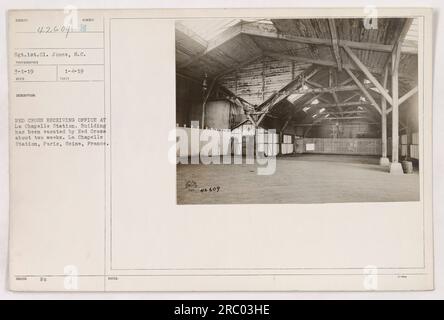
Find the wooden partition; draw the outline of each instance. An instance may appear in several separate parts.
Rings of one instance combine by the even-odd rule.
[[[297,144],[301,145],[301,140],[303,145],[302,149],[303,153],[311,153],[334,154],[364,155],[381,155],[382,148],[381,145],[381,139],[347,138],[305,138],[297,140]]]

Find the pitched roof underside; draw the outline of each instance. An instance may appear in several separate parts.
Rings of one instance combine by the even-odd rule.
[[[210,78],[221,78],[247,66],[260,58],[267,57],[278,60],[292,60],[306,63],[307,73],[319,66],[320,71],[311,78],[310,82],[329,88],[329,68],[338,68],[338,58],[342,66],[351,68],[362,83],[366,78],[356,66],[343,47],[339,46],[338,55],[335,55],[332,43],[332,27],[328,19],[284,19],[262,20],[216,19],[212,21],[177,21],[176,26],[176,66],[177,72],[200,81],[206,74]],[[333,19],[339,41],[347,45],[351,50],[376,78],[381,79],[384,67],[390,59],[393,47],[402,32],[407,19],[395,18],[378,18],[377,29],[366,29],[363,19]],[[418,56],[417,58],[418,22],[414,19],[402,43],[401,57],[399,70],[400,76],[399,95],[404,95],[417,85]],[[319,113],[315,118],[325,116],[330,110],[326,109],[321,114],[315,104],[306,111],[302,111],[304,105],[315,97],[316,93],[308,93],[282,100],[274,106],[267,116],[287,119],[292,113],[294,118],[303,121],[314,122],[313,114]],[[323,93],[320,105],[337,100],[355,102],[361,99],[361,95],[350,92],[337,92],[335,98],[329,93]],[[349,112],[353,116],[361,114],[371,122],[378,118],[378,113],[373,106],[365,105],[363,109],[351,108],[343,108],[343,116]],[[341,72],[335,70],[335,83],[339,84],[350,77],[342,68]],[[380,102],[380,96],[372,89],[368,90],[376,100]],[[306,83],[307,88],[314,88],[313,85]],[[339,110],[332,110],[331,117]],[[348,110],[356,110],[355,114]]]

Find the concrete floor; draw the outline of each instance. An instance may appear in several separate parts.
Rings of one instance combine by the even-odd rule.
[[[379,166],[379,158],[375,157],[339,155],[326,155],[304,154],[306,155],[285,156],[277,158],[277,168],[274,175],[266,176],[257,175],[256,165],[213,165],[177,165],[177,204],[248,204],[283,203],[317,203],[362,202],[413,201],[419,201],[419,175],[417,169],[414,174],[394,175],[388,173],[388,168]]]

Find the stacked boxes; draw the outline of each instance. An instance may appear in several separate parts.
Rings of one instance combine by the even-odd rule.
[[[195,127],[176,127],[176,157],[191,157],[199,156],[203,148],[208,144],[210,140],[214,143],[211,148],[208,149],[208,156],[217,156],[229,154],[232,152],[227,147],[229,144],[230,135],[223,133],[229,133],[230,129],[202,129]],[[241,143],[239,147],[242,147]]]
[[[413,133],[412,136],[412,142],[410,146],[410,157],[414,159],[419,159],[419,137],[418,133]]]
[[[232,152],[234,155],[241,156],[242,154],[242,127],[240,127],[235,129],[231,131],[232,141]]]
[[[256,151],[259,153],[265,153],[265,145],[266,133],[264,129],[262,128],[258,128],[256,134]]]
[[[407,134],[405,134],[400,136],[400,156],[403,157],[408,157],[408,138]]]
[[[256,151],[260,153],[264,153],[267,156],[275,156],[278,154],[279,150],[279,138],[277,134],[275,133],[270,133],[265,130],[265,129],[260,128],[257,130],[256,137]]]
[[[381,139],[349,138],[307,138],[303,139],[305,147],[304,152],[311,153],[343,154],[370,155],[381,155]]]
[[[290,135],[283,135],[283,140],[281,144],[281,153],[284,154],[292,154],[294,149],[292,138],[292,136]]]
[[[274,133],[267,133],[266,136],[265,151],[265,155],[270,156],[275,156],[278,154],[279,150],[279,138],[278,134]]]

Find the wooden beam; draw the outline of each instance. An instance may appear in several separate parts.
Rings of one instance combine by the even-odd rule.
[[[402,50],[402,43],[404,42],[406,36],[409,31],[414,20],[413,18],[406,18],[402,29],[397,40],[394,45],[393,48],[392,52],[394,52],[397,48],[398,44],[401,48],[398,50]],[[400,52],[401,54],[401,51]]]
[[[263,55],[269,56],[276,59],[281,59],[306,63],[323,66],[332,67],[337,67],[337,63],[334,61],[318,59],[313,59],[305,57],[296,56],[279,53],[269,51],[265,51]],[[349,64],[344,64],[341,66],[351,69],[355,70],[359,70],[358,68],[353,65]],[[382,73],[380,69],[371,68],[370,70],[374,73],[378,74]]]
[[[326,117],[321,120],[346,120],[363,119],[368,119],[368,117],[358,116],[341,117],[332,117],[328,116],[330,117]]]
[[[383,95],[382,97],[381,95],[381,112],[382,110],[381,119],[381,134],[382,154],[382,158],[387,158],[387,114],[386,110],[387,106],[387,102]],[[387,88],[388,78],[389,68],[387,67],[386,66],[383,78],[383,82],[382,84],[384,88]]]
[[[332,93],[334,100],[337,105],[339,105],[339,103],[340,103],[337,95],[335,91],[332,92]]]
[[[332,42],[332,49],[337,63],[337,67],[339,71],[342,71],[342,65],[340,53],[339,42],[338,36],[334,19],[328,19]]]
[[[182,33],[188,37],[195,41],[201,46],[204,48],[205,48],[208,46],[208,42],[192,30],[183,25],[181,22],[177,21],[176,20],[175,27],[176,31],[178,31]]]
[[[296,124],[293,126],[298,127],[306,127],[321,126],[325,125],[318,122],[314,122],[312,123],[300,124]],[[360,122],[356,123],[356,122],[353,124],[364,124],[373,125],[377,125],[380,123],[372,122]],[[330,118],[324,118],[324,120],[328,120]]]
[[[350,111],[334,112],[327,112],[331,115],[336,115],[353,114],[361,114],[368,113],[368,111],[364,110],[351,110],[353,111],[348,110]]]
[[[418,92],[418,86],[416,86],[408,92],[403,96],[400,98],[399,99],[399,103],[400,105],[406,101],[411,97],[414,95]]]
[[[391,69],[390,62],[393,54],[397,48],[398,43],[399,44],[403,45],[402,44],[413,22],[413,18],[406,18],[403,26],[400,33],[397,36],[394,41],[393,47],[391,51],[390,50],[391,55],[388,57],[384,67],[389,67],[389,69]]]
[[[343,100],[343,102],[348,102],[358,96],[359,96],[361,95],[357,93],[353,93],[351,96]],[[350,79],[352,80],[351,77]]]
[[[382,113],[380,108],[376,101],[374,99],[366,89],[365,85],[362,84],[359,80],[353,73],[350,69],[346,68],[344,68],[356,84],[360,89],[367,99],[367,100],[371,102],[371,103],[380,114]]]
[[[275,26],[271,24],[269,25],[257,23],[250,23],[242,25],[242,33],[258,37],[283,40],[300,43],[316,45],[325,45],[330,46],[332,42],[328,39],[324,39],[311,37],[305,37],[297,36],[286,33],[278,32]]]
[[[390,104],[392,104],[392,98],[379,82],[373,75],[369,70],[359,59],[353,52],[351,49],[344,45],[344,49],[350,57],[359,68],[366,76],[371,83],[373,83],[379,91]]]
[[[339,84],[339,85],[343,86],[341,85],[345,85],[349,83],[353,82],[353,79],[349,77],[350,78],[348,78]]]
[[[199,43],[205,49],[191,58],[186,62],[179,66],[178,69],[184,69],[237,36],[243,34],[252,36],[263,37],[274,39],[279,39],[293,42],[317,45],[335,46],[331,39],[325,39],[295,36],[278,32],[275,26],[258,23],[249,23],[241,24],[230,27],[215,38],[210,41],[206,41],[196,35],[193,31],[178,23],[176,29]],[[375,43],[357,42],[337,39],[337,47],[346,47],[354,49],[375,51],[384,52],[393,52],[394,45],[390,45]],[[330,61],[317,60],[319,64],[324,65],[333,66]],[[417,49],[410,48],[403,52],[411,54],[417,54]],[[382,70],[377,71],[373,70],[374,73],[382,73]],[[335,66],[339,67],[337,62],[332,62]]]
[[[226,94],[240,101],[238,102],[241,103],[243,105],[247,105],[249,107],[253,107],[253,105],[249,102],[233,93],[232,91],[225,87],[219,84],[218,86],[220,90],[224,91]]]
[[[262,102],[266,101],[265,100],[265,78],[266,62],[264,61],[263,60],[262,65],[261,77],[262,85],[261,92],[262,98]]]
[[[337,95],[335,91],[334,91],[331,93],[339,111],[343,111],[342,108],[343,107],[339,105],[339,100]],[[333,70],[331,67],[329,70],[329,87],[332,87],[333,85]]]
[[[176,72],[176,76],[178,76],[184,79],[197,83],[197,84],[202,85],[202,81],[191,76],[186,75],[178,72]]]
[[[343,86],[330,87],[320,88],[314,88],[302,89],[290,91],[288,91],[288,94],[297,94],[318,93],[325,93],[342,92],[359,90],[360,88],[359,86],[355,85],[347,85]],[[365,88],[371,88],[374,86],[370,85],[361,85]]]
[[[361,101],[357,102],[347,102],[328,104],[311,104],[309,103],[304,105],[304,107],[308,106],[312,107],[323,108],[332,108],[343,107],[360,106],[364,106],[371,105],[371,103],[370,102],[366,102]]]
[[[205,118],[206,104],[209,97],[218,79],[214,78],[207,93],[204,98],[202,106],[202,129],[205,129]]]
[[[333,104],[333,102],[327,98],[323,96],[321,96],[320,98],[319,96],[319,101],[320,101],[327,104]]]
[[[250,114],[246,114],[247,117],[256,128],[257,128],[257,125],[255,120],[254,120]]]
[[[264,119],[266,114],[278,103],[284,99],[290,94],[291,94],[293,90],[300,87],[305,79],[309,79],[319,72],[319,69],[313,69],[307,76],[301,75],[296,79],[291,81],[285,86],[277,92],[272,95],[265,101],[259,106],[255,109],[263,112],[257,123],[259,125]]]
[[[304,81],[308,84],[317,88],[324,88],[326,87],[316,82],[309,80]],[[326,103],[332,103],[326,99],[320,97],[322,94],[322,92],[320,96],[319,96],[319,100],[320,100]],[[331,93],[335,98],[335,95],[337,99],[336,92],[334,91],[330,92],[328,93]],[[332,81],[329,81],[329,87],[332,87]],[[335,101],[336,103],[336,100]]]
[[[275,97],[283,92],[285,93],[290,89],[291,89],[295,87],[300,87],[301,83],[301,78],[299,77],[297,78],[292,80],[282,88],[278,91],[271,95],[268,99],[256,108],[258,109],[262,109],[274,99],[277,98]],[[312,72],[305,77],[305,81],[310,79],[312,77],[318,72],[319,72],[319,69],[314,69]]]
[[[391,169],[396,167],[396,166],[399,161],[399,77],[398,73],[399,69],[400,51],[401,47],[399,41],[396,49],[392,54],[392,94],[393,98],[392,109],[392,162]]]
[[[418,86],[416,86],[399,99],[399,106],[400,106],[411,97],[415,95],[418,91]],[[387,114],[391,112],[393,108],[389,108],[388,110],[387,108]]]
[[[314,101],[317,99],[319,99],[323,94],[324,93],[320,93],[315,95],[311,98],[311,99],[307,101],[305,105],[309,105]]]

